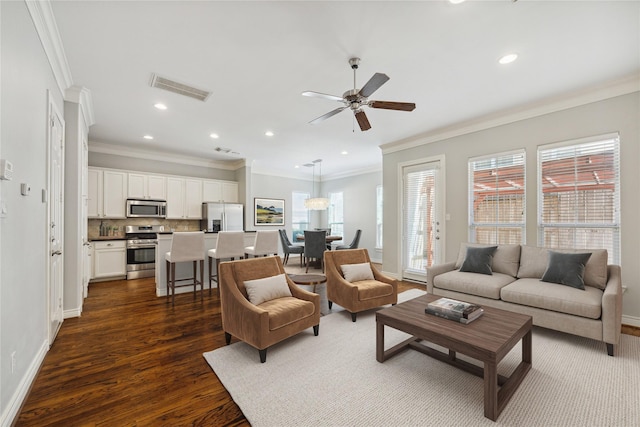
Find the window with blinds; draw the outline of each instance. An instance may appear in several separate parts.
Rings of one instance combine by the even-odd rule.
[[[525,244],[525,151],[521,151],[470,159],[468,163],[469,195],[469,241],[484,244]]]
[[[616,134],[539,147],[538,152],[538,219],[538,245],[553,248],[595,249],[603,248],[608,250],[609,263],[620,264],[620,186],[619,181],[620,169],[619,136]]]
[[[344,236],[343,202],[343,192],[338,192],[334,193],[329,193],[329,199],[330,201],[327,212],[328,220],[328,226],[332,232],[329,234],[335,235]]]

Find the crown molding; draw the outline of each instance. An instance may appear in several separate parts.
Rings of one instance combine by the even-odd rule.
[[[93,103],[92,98],[91,91],[85,87],[77,86],[75,85],[68,88],[65,92],[65,100],[71,102],[79,104],[82,111],[84,115],[87,127],[89,127],[95,123],[93,108]]]
[[[384,144],[380,146],[383,155],[412,148],[431,143],[475,132],[484,130],[519,121],[580,106],[640,91],[640,73],[635,73],[622,78],[585,89],[546,99],[542,101],[509,109],[483,116],[479,118],[445,127],[390,143]]]
[[[31,16],[35,28],[52,69],[59,91],[64,95],[67,89],[73,85],[71,73],[51,6],[50,0],[37,1],[29,0],[25,0],[25,4]]]
[[[164,152],[156,150],[151,151],[132,148],[123,145],[106,143],[93,140],[89,140],[89,152],[98,153],[150,160],[194,166],[220,169],[223,170],[236,170],[245,166],[245,160],[241,159],[230,161],[219,161],[211,159],[206,159],[187,156],[174,153]]]
[[[323,174],[320,181],[320,177],[316,177],[316,182],[324,182],[372,173],[381,173],[382,169],[381,165],[374,166],[337,173],[331,174]],[[268,168],[260,168],[252,167],[252,174],[263,175],[273,177],[277,177],[289,179],[296,179],[306,181],[312,181],[313,179],[307,176],[301,176],[294,173],[289,174],[280,172],[273,171]]]

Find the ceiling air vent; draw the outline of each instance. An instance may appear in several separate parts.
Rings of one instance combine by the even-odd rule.
[[[152,72],[150,86],[192,98],[205,102],[211,94],[211,92],[200,89],[159,76]]]

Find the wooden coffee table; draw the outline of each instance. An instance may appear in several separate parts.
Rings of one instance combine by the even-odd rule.
[[[484,416],[496,422],[496,420],[530,369],[532,362],[532,318],[529,316],[484,306],[484,313],[480,318],[467,325],[427,314],[423,311],[428,303],[441,297],[428,294],[391,307],[380,310],[376,313],[377,332],[376,343],[376,360],[381,363],[399,353],[410,348],[471,373],[484,378]],[[498,375],[497,368],[498,364],[521,339],[522,341],[522,361],[508,378]],[[414,336],[388,349],[384,350],[384,325],[407,333]],[[466,355],[484,363],[484,368],[456,358],[456,352]],[[449,349],[448,354],[426,346],[419,342],[424,340]]]

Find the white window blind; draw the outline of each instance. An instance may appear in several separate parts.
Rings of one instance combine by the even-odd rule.
[[[550,146],[538,148],[538,200],[539,245],[554,248],[598,249],[603,248],[608,250],[609,263],[620,264],[620,160],[618,135],[609,135]]]
[[[310,197],[310,194],[306,192],[298,192],[294,191],[292,194],[292,241],[295,242],[297,235],[304,234],[304,230],[309,229],[310,219],[310,211],[304,206],[304,201]]]
[[[468,163],[469,195],[469,241],[486,244],[525,244],[525,216],[526,208],[525,185],[525,151],[519,151],[486,157],[470,159]]]

